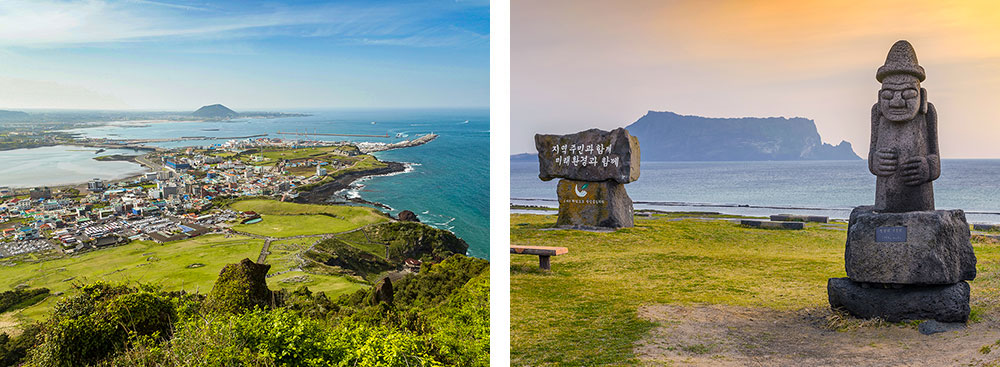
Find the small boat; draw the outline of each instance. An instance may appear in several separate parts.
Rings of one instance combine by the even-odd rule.
[[[374,121],[372,121],[371,124],[374,125],[377,123]]]
[[[404,137],[403,133],[397,133],[395,137],[397,138],[401,138]]]
[[[105,149],[101,148],[102,149],[99,149],[94,153],[97,154],[107,151]]]

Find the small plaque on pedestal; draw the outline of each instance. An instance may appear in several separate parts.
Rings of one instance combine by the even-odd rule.
[[[903,226],[894,226],[890,227],[876,227],[876,243],[893,242],[907,242],[907,227]]]

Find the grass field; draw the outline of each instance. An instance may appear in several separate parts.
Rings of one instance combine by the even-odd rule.
[[[244,211],[254,211],[260,214],[289,215],[296,214],[329,214],[344,218],[348,218],[362,222],[386,219],[377,211],[368,207],[309,204],[302,204],[272,200],[258,199],[244,200],[235,202],[229,205],[235,210]]]
[[[376,256],[381,257],[385,256],[386,252],[386,246],[381,243],[372,242],[366,235],[366,234],[360,231],[356,231],[348,234],[338,235],[337,237],[352,246]]]
[[[99,250],[73,256],[64,256],[57,252],[24,255],[21,261],[6,260],[0,263],[0,291],[20,285],[49,288],[53,294],[74,292],[73,284],[83,284],[101,280],[152,283],[161,285],[164,289],[208,293],[223,266],[247,258],[256,261],[265,241],[241,236],[205,235],[197,238],[161,244],[143,241],[135,241],[126,245]],[[383,222],[389,220],[373,209],[362,207],[298,204],[266,200],[246,200],[231,204],[235,210],[260,212],[265,220],[255,225],[238,225],[236,229],[262,235],[284,237],[305,234],[333,233],[347,231],[369,224]],[[313,238],[273,241],[267,263],[272,264],[271,273],[286,272],[267,279],[270,289],[286,288],[293,289],[304,285],[315,291],[322,291],[332,298],[364,287],[359,280],[327,275],[308,274],[299,270],[290,271],[298,266],[295,256],[317,240]],[[56,296],[28,308],[0,315],[0,331],[17,327],[20,322],[43,319],[60,297]]]
[[[358,290],[362,288],[362,283],[349,280],[346,277],[306,273],[302,271],[293,271],[268,278],[268,286],[272,289],[280,288],[295,289],[301,286],[307,286],[311,292],[325,292],[329,298],[334,299],[340,295]]]
[[[511,219],[511,245],[567,246],[570,253],[552,258],[552,272],[539,272],[537,256],[511,255],[511,365],[630,365],[639,363],[633,354],[633,345],[656,325],[637,316],[639,306],[655,304],[719,304],[789,310],[827,306],[826,282],[828,278],[845,276],[844,263],[845,224],[808,224],[804,231],[784,231],[746,228],[724,220],[679,219],[677,215],[637,218],[635,227],[610,233],[597,233],[571,230],[541,231],[554,225],[555,215],[512,214]],[[1000,285],[1000,245],[975,240],[974,244],[978,262],[979,278],[971,283],[973,314],[996,314]]]
[[[237,262],[244,258],[256,259],[264,241],[238,236],[227,238],[222,235],[206,235],[192,239],[163,244],[140,241],[117,247],[89,252],[79,255],[35,263],[20,263],[14,266],[0,266],[0,287],[7,290],[23,283],[33,288],[46,287],[54,293],[72,291],[72,283],[82,284],[102,280],[152,283],[162,285],[164,289],[206,293],[210,291],[223,265]],[[37,319],[51,308],[59,297],[50,297],[39,304],[18,312],[17,317],[23,319]]]
[[[330,233],[335,233],[352,230],[370,224],[383,222],[389,219],[372,209],[366,207],[301,204],[268,200],[246,200],[229,204],[231,208],[241,211],[254,211],[262,215],[263,221],[253,224],[240,224],[233,226],[233,230],[265,236],[284,237]]]
[[[269,274],[277,274],[268,279],[269,288],[286,288],[293,289],[303,285],[308,287],[311,291],[318,292],[322,291],[332,298],[347,292],[352,292],[363,287],[364,280],[359,278],[350,279],[346,277],[307,273],[298,268],[300,264],[298,260],[298,254],[320,239],[314,238],[303,238],[299,239],[272,241],[266,263],[272,265]]]
[[[252,224],[240,224],[232,226],[234,230],[263,236],[284,237],[303,235],[311,235],[341,232],[361,227],[347,220],[320,215],[266,215],[261,215],[263,221]]]
[[[267,256],[266,263],[272,266],[269,273],[275,273],[289,270],[299,266],[296,255],[310,246],[319,240],[319,238],[301,238],[299,239],[283,240],[273,241],[270,246],[269,250],[270,254]]]

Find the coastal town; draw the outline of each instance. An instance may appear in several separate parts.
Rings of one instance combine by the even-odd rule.
[[[318,188],[332,193],[348,186],[338,178],[390,173],[401,165],[393,162],[383,162],[366,153],[421,145],[435,139],[438,135],[428,134],[413,139],[395,143],[300,140],[259,137],[230,140],[210,146],[155,150],[144,155],[124,158],[145,165],[150,171],[137,176],[113,181],[97,179],[76,186],[23,188],[0,187],[0,258],[48,250],[56,250],[71,254],[127,243],[134,240],[148,240],[162,243],[195,237],[208,233],[231,233],[231,225],[260,221],[260,216],[252,212],[240,212],[228,208],[223,204],[240,198],[265,197],[283,201],[301,201],[300,195]]]

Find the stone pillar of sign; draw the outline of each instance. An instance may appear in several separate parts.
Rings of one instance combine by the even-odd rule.
[[[633,226],[633,207],[624,185],[639,178],[640,155],[638,140],[621,127],[611,131],[592,129],[569,135],[554,135],[536,134],[535,139],[539,160],[539,178],[545,181],[560,178],[557,190],[559,205],[557,226],[576,228],[617,228]]]
[[[942,322],[966,322],[970,313],[968,281],[976,277],[976,259],[970,240],[970,230],[963,210],[935,210],[932,183],[940,174],[940,159],[938,154],[937,115],[933,104],[927,102],[927,91],[919,85],[925,78],[924,69],[919,65],[913,48],[907,41],[898,41],[889,51],[885,64],[877,70],[876,78],[882,85],[871,114],[871,139],[869,157],[869,169],[876,177],[875,205],[856,207],[851,213],[848,228],[845,256],[846,278],[831,278],[828,283],[829,302],[833,308],[845,310],[856,316],[866,318],[878,317],[893,322],[905,320],[932,319]]]

